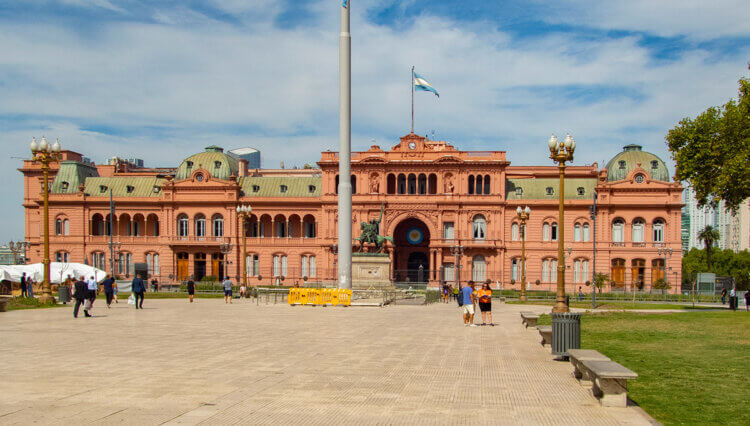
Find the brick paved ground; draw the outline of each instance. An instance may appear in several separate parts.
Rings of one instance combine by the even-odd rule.
[[[153,424],[170,423],[352,424],[365,423],[645,424],[647,420],[635,409],[601,408],[587,389],[579,386],[572,377],[569,363],[553,361],[548,350],[540,348],[538,333],[521,327],[518,312],[530,308],[495,304],[497,327],[463,328],[455,304],[374,308],[295,307],[238,303],[226,305],[220,300],[199,299],[193,306],[182,300],[147,300],[143,312],[121,303],[109,311],[97,300],[96,318],[72,318],[71,308],[7,312],[0,315],[0,424],[41,423]]]

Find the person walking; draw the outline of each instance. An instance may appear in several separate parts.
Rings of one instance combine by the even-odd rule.
[[[96,298],[97,294],[99,290],[98,288],[98,284],[94,276],[92,276],[86,281],[88,293],[89,307],[89,312],[93,308],[93,304]]]
[[[746,303],[746,310],[749,311],[750,311],[750,290],[746,290],[744,296]]]
[[[482,325],[487,325],[487,318],[489,318],[489,325],[494,326],[491,309],[492,295],[492,291],[490,287],[489,282],[486,282],[481,289],[477,292],[479,308],[481,313],[482,319]]]
[[[738,307],[738,299],[736,296],[735,288],[733,287],[730,291],[730,307],[731,309],[736,311],[737,307]]]
[[[452,288],[452,295],[455,301],[456,300],[457,302],[459,295],[459,286],[457,286]]]
[[[110,306],[114,297],[114,279],[109,275],[107,275],[102,283],[102,286],[105,294],[106,302],[107,307],[110,308]]]
[[[34,292],[33,285],[34,283],[33,279],[27,277],[26,283],[26,287],[27,297],[32,298],[34,297]]]
[[[721,301],[722,305],[725,304],[726,304],[726,298],[727,292],[726,288],[723,288],[721,292]]]
[[[583,287],[579,286],[578,299],[578,301],[582,301],[584,296],[583,297],[582,288]]]
[[[115,303],[119,303],[118,300],[118,289],[117,284],[114,278],[115,277],[112,277],[113,285],[113,298]]]
[[[135,296],[135,305],[136,309],[143,309],[144,294],[146,290],[146,286],[143,280],[140,275],[136,275],[136,277],[132,281],[132,285],[131,290]],[[140,297],[140,303],[138,302]]]
[[[85,302],[88,298],[88,290],[87,285],[84,281],[84,277],[82,275],[79,280],[74,283],[74,288],[73,297],[76,301],[74,307],[74,318],[77,318],[80,306],[84,304],[84,313],[86,317],[91,317],[85,305]]]
[[[194,296],[195,292],[195,284],[191,277],[189,278],[186,284],[188,294],[189,302],[193,303]]]
[[[462,303],[463,317],[465,326],[477,327],[474,323],[474,305],[476,298],[474,291],[474,281],[469,281],[467,286],[462,288],[460,297],[462,297]]]
[[[20,282],[21,293],[21,297],[27,297],[28,293],[27,292],[27,282],[26,273],[24,272],[21,277]]]
[[[231,280],[227,277],[222,283],[224,291],[224,295],[225,303],[232,303],[232,284]]]

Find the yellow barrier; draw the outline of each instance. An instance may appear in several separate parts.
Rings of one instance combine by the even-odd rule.
[[[351,290],[339,289],[322,289],[300,288],[289,288],[288,303],[291,305],[301,304],[300,305],[328,305],[339,306],[337,305],[347,306],[351,306]]]

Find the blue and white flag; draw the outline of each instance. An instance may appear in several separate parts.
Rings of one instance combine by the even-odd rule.
[[[416,73],[413,73],[414,79],[414,87],[416,90],[432,92],[438,97],[440,96],[437,91],[422,77]]]
[[[347,8],[348,6],[348,0],[343,0],[342,5],[342,7]]]

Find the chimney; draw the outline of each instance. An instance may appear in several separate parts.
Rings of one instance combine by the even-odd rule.
[[[244,159],[240,158],[238,161],[239,171],[239,176],[242,177],[247,176],[248,168],[248,161]]]

